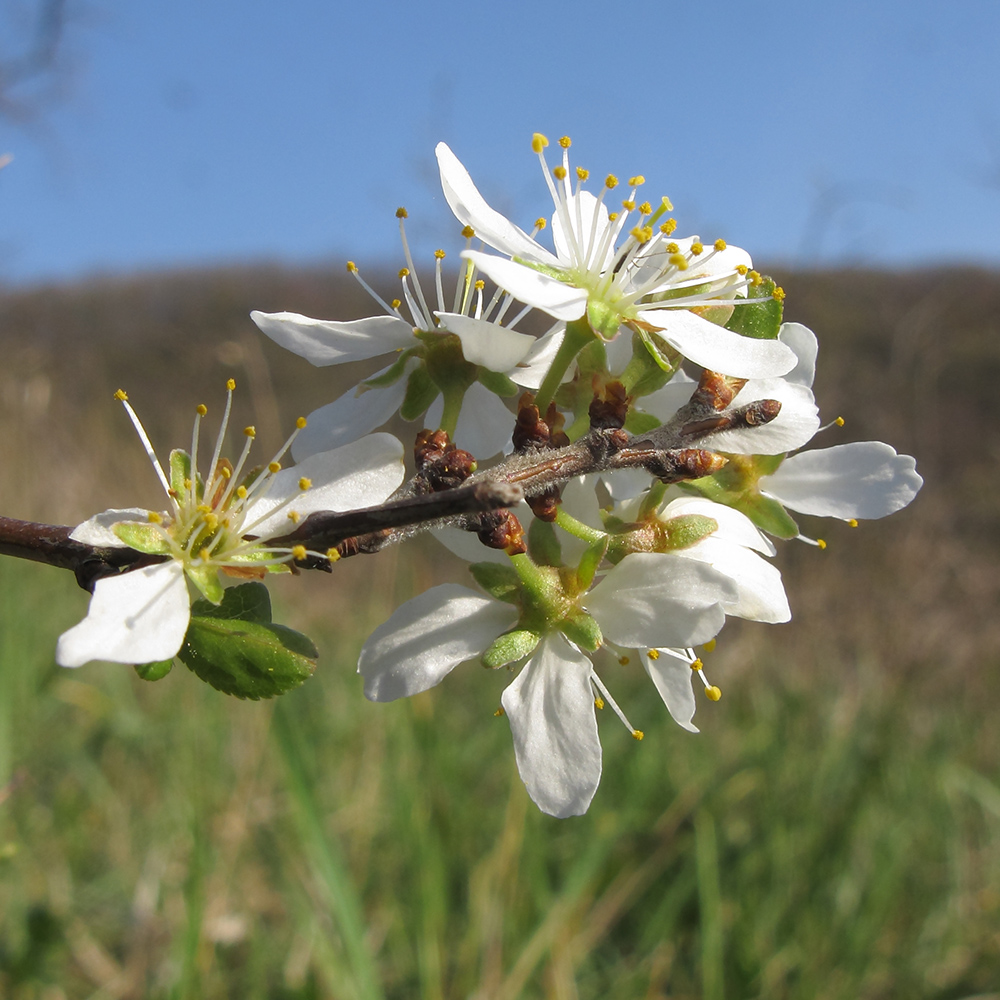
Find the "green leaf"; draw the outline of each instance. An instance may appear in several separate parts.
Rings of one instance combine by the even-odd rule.
[[[496,599],[515,604],[519,603],[520,585],[520,577],[512,566],[504,564],[491,562],[482,562],[469,565],[469,569],[475,580],[484,591]]]
[[[153,554],[163,554],[169,551],[169,545],[156,525],[149,523],[142,523],[131,521],[116,522],[112,527],[113,532],[128,546],[138,551]]]
[[[502,398],[509,398],[518,394],[521,390],[511,379],[501,372],[495,372],[481,366],[478,371],[478,381],[489,391]]]
[[[141,679],[152,682],[160,680],[170,672],[173,666],[174,660],[172,658],[167,660],[134,665],[134,670]]]
[[[528,550],[532,559],[537,565],[546,566],[559,566],[562,560],[560,543],[552,523],[535,518],[532,522],[528,532]]]
[[[652,414],[639,411],[631,407],[626,416],[624,427],[627,431],[634,435],[640,435],[645,434],[661,425],[661,421]]]
[[[735,307],[732,315],[725,325],[729,330],[754,339],[776,339],[782,320],[783,307],[781,302],[772,297],[776,287],[775,283],[770,277],[764,277],[759,285],[747,287],[748,298],[762,298],[766,301],[748,303],[742,306],[739,299],[734,300]]]
[[[500,636],[493,642],[483,655],[482,662],[487,668],[494,669],[505,666],[529,655],[535,648],[540,640],[540,636],[536,632],[526,629],[515,629]]]
[[[423,414],[436,398],[440,391],[438,387],[422,364],[409,375],[403,402],[400,408],[400,416],[405,420],[415,420]]]
[[[318,653],[310,638],[289,628],[271,623],[270,599],[266,587],[260,583],[252,582],[227,589],[220,605],[216,607],[204,601],[195,602],[186,638],[178,656],[197,676],[218,690],[240,698],[255,700],[277,696],[302,684],[315,670]]]

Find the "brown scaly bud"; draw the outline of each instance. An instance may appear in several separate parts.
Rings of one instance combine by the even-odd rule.
[[[517,517],[505,509],[480,515],[478,537],[483,544],[491,548],[504,550],[508,555],[522,554],[528,550],[524,540],[524,531]]]
[[[427,464],[443,456],[446,451],[453,447],[446,431],[440,430],[431,430],[425,428],[417,433],[414,448],[414,455],[416,467],[419,471]]]
[[[559,506],[561,502],[561,486],[551,486],[541,492],[525,498],[528,505],[537,518],[546,522],[555,522]]]
[[[703,372],[697,388],[692,398],[692,402],[698,402],[708,406],[717,411],[724,410],[732,401],[745,384],[746,380],[726,376],[706,369]]]
[[[777,417],[781,409],[780,401],[772,399],[758,400],[719,416],[691,422],[683,426],[681,433],[688,437],[701,437],[713,432],[745,427],[757,427],[767,424]]]
[[[519,399],[517,416],[514,430],[512,434],[512,440],[515,453],[522,453],[529,450],[545,448],[550,445],[550,427],[548,423],[541,419],[539,409],[535,406],[533,394],[526,392]]]
[[[551,402],[547,410],[545,420],[549,427],[550,432],[549,443],[552,448],[559,448],[568,446],[571,442],[564,430],[566,416],[557,410],[555,402]]]
[[[390,540],[392,533],[392,529],[383,529],[378,531],[351,537],[343,540],[334,547],[340,558],[345,558],[359,554],[373,554],[381,550]]]
[[[722,456],[704,449],[680,449],[660,453],[643,466],[651,473],[666,484],[701,478],[720,470],[728,461]]]
[[[589,407],[590,430],[606,430],[619,429],[623,427],[628,412],[629,400],[624,386],[619,381],[611,381],[604,386],[603,397],[596,395]]]
[[[419,494],[439,492],[459,486],[476,470],[477,464],[475,458],[469,452],[456,448],[450,441],[448,434],[442,430],[432,431],[425,429],[418,433],[414,449],[417,472],[413,481],[414,490]]]

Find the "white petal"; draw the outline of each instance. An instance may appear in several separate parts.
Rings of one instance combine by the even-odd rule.
[[[254,310],[250,316],[264,334],[280,345],[318,366],[324,366],[369,358],[414,345],[413,327],[403,320],[392,316],[379,316],[344,322],[319,320],[288,312],[268,314]]]
[[[458,447],[468,451],[481,461],[489,458],[503,451],[511,439],[515,418],[500,399],[479,383],[473,383],[466,392],[455,432],[455,443]],[[438,427],[443,413],[443,399],[439,396],[427,411],[426,422],[427,427]]]
[[[620,330],[617,335],[609,341],[605,341],[605,348],[607,360],[607,368],[610,373],[620,375],[631,360],[633,352],[630,333],[626,330]]]
[[[791,382],[783,378],[749,380],[730,405],[735,408],[763,399],[774,399],[781,403],[781,409],[775,419],[761,426],[745,427],[717,432],[700,439],[699,443],[713,450],[737,454],[754,454],[767,455],[780,454],[800,448],[810,441],[820,426],[819,414],[812,391],[808,386]]]
[[[732,581],[707,565],[672,554],[650,553],[634,553],[627,556],[607,574],[592,595],[587,596],[587,608],[597,620],[607,640],[628,647],[688,647],[706,642],[721,630],[725,617],[723,603],[730,604],[736,602],[737,592]]]
[[[599,785],[602,767],[601,754],[591,682],[592,666],[588,659],[557,636],[546,637],[515,679],[504,691],[501,702],[510,723],[519,773],[532,799],[544,813],[561,818],[585,813]]]
[[[780,328],[778,338],[794,351],[798,359],[796,367],[784,376],[788,381],[809,387],[813,385],[818,349],[818,343],[815,334],[801,323],[783,323]]]
[[[691,732],[700,732],[692,722],[697,707],[693,689],[693,672],[688,662],[664,652],[655,660],[640,652],[640,657],[647,671],[671,716],[679,725]]]
[[[726,614],[767,623],[780,623],[790,620],[791,614],[779,572],[773,565],[751,550],[712,535],[688,548],[677,551],[676,556],[703,562],[728,577],[736,584],[737,594],[735,600],[724,602]]]
[[[671,501],[659,514],[660,519],[665,520],[674,517],[695,514],[713,518],[719,526],[713,537],[721,538],[730,543],[747,547],[771,556],[775,555],[777,550],[773,542],[758,529],[748,517],[738,510],[700,497],[684,496]]]
[[[480,252],[467,250],[462,252],[461,256],[473,262],[477,268],[514,297],[528,305],[538,308],[557,319],[568,321],[578,319],[584,315],[588,296],[587,292],[514,261]]]
[[[601,476],[613,500],[619,502],[633,499],[639,496],[650,487],[652,479],[650,473],[640,469],[623,469],[607,473],[602,473]]]
[[[293,466],[277,472],[267,493],[249,505],[246,516],[247,522],[256,521],[290,497],[301,496],[298,500],[255,525],[251,533],[262,537],[284,533],[292,528],[288,513],[295,511],[303,517],[318,510],[346,511],[380,504],[394,492],[404,479],[403,446],[392,434],[378,432],[330,451],[314,454]],[[313,484],[308,491],[302,492],[298,485],[302,478],[308,478]]]
[[[125,509],[110,509],[94,516],[77,526],[69,535],[71,540],[98,547],[128,547],[112,530],[113,525],[125,521],[137,522],[145,525],[149,523],[149,511],[141,508],[129,508]]]
[[[375,630],[363,646],[359,659],[357,672],[364,677],[365,696],[371,700],[383,702],[415,694],[435,686],[458,664],[483,654],[493,641],[516,623],[518,615],[514,607],[481,595],[459,585],[447,584],[436,587],[405,603],[382,625]]]
[[[548,371],[565,335],[565,326],[558,324],[536,341],[532,348],[520,364],[505,372],[514,382],[526,388],[538,389]],[[562,381],[567,381],[573,377],[573,365],[564,374]]]
[[[752,261],[749,254],[740,247],[728,246],[724,251],[715,251],[704,261],[695,260],[690,263],[683,279],[679,280],[675,272],[669,281],[647,289],[647,294],[668,289],[672,290],[710,283],[718,284],[720,294],[725,295],[725,280],[737,278],[737,266],[752,267]],[[641,255],[640,267],[630,269],[629,288],[645,285],[658,274],[667,270],[672,253],[668,253],[664,244],[660,243],[658,248],[651,253]],[[687,237],[670,241],[676,243],[680,252],[686,254],[697,237]]]
[[[679,369],[667,384],[655,392],[641,398],[639,402],[642,410],[650,413],[664,423],[671,419],[680,407],[686,404],[690,399],[698,383]]]
[[[182,564],[171,561],[100,580],[96,584],[86,618],[60,636],[56,650],[56,662],[65,667],[79,667],[92,659],[131,664],[142,664],[172,658],[181,647],[190,617],[190,604]]]
[[[566,212],[570,223],[571,233],[567,234],[563,221],[563,212],[557,211],[552,218],[553,243],[560,263],[603,273],[610,266],[615,254],[615,249],[610,240],[604,250],[601,259],[597,262],[597,255],[601,248],[610,224],[608,208],[590,192],[583,190],[566,200]]]
[[[405,373],[399,381],[385,388],[357,386],[345,393],[336,400],[310,413],[307,426],[297,437],[292,446],[292,454],[297,461],[302,461],[313,454],[331,450],[363,436],[387,421],[397,410],[405,396],[407,377]]]
[[[852,443],[808,451],[787,458],[773,475],[761,477],[759,488],[789,507],[802,513],[848,519],[853,518],[872,519],[887,516],[910,503],[923,484],[922,477],[915,471],[915,460],[909,455],[898,455],[892,447],[882,442],[869,441]]]
[[[496,372],[504,372],[521,362],[536,344],[536,337],[507,329],[497,324],[459,314],[438,312],[434,314],[441,320],[443,328],[457,335],[461,341],[463,355],[471,364],[480,365]]]
[[[794,352],[785,344],[777,340],[756,339],[739,335],[684,309],[650,308],[638,312],[638,318],[658,328],[660,335],[691,361],[711,370],[736,377],[749,378],[767,378],[780,376],[793,369],[797,362]]]

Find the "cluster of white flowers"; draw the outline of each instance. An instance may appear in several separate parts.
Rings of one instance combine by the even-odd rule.
[[[264,334],[318,366],[394,354],[389,365],[307,419],[266,469],[242,480],[246,451],[234,467],[220,457],[226,420],[205,478],[197,475],[199,411],[190,453],[173,452],[167,473],[154,461],[171,509],[108,511],[79,526],[72,537],[99,546],[128,546],[159,557],[150,567],[98,581],[88,617],[59,640],[58,662],[72,667],[94,658],[140,663],[174,656],[184,640],[188,619],[187,579],[213,603],[222,599],[217,570],[241,575],[286,569],[290,560],[338,555],[272,545],[301,514],[379,504],[403,482],[402,446],[388,434],[368,434],[397,414],[439,434],[437,455],[467,452],[466,473],[502,479],[515,464],[529,487],[532,464],[599,437],[639,458],[615,468],[594,450],[591,468],[557,478],[510,514],[435,528],[442,543],[463,555],[480,590],[447,583],[404,603],[365,643],[358,665],[368,699],[386,701],[427,690],[468,659],[516,672],[502,698],[523,783],[542,811],[561,818],[586,811],[599,785],[602,763],[595,708],[608,704],[638,740],[643,734],[629,723],[598,673],[608,664],[641,664],[676,723],[694,732],[695,677],[713,701],[720,697],[694,647],[710,647],[728,615],[774,624],[791,618],[771,538],[804,538],[788,510],[849,521],[886,516],[909,503],[922,485],[913,460],[876,441],[800,451],[822,428],[812,389],[818,343],[808,328],[780,321],[784,293],[754,271],[749,254],[724,242],[675,237],[670,200],[640,201],[641,176],[630,179],[620,205],[609,204],[619,180],[609,175],[597,196],[586,189],[587,171],[569,165],[569,139],[560,140],[561,160],[549,169],[544,136],[532,140],[554,205],[550,226],[541,218],[529,234],[491,208],[447,145],[437,147],[443,192],[466,238],[454,296],[446,301],[441,250],[436,253],[433,297],[425,294],[409,252],[402,209],[397,213],[405,252],[401,298],[386,302],[348,265],[381,308],[382,315],[351,321],[318,320],[288,312],[251,315]],[[642,460],[657,449],[694,463],[684,474],[668,475]],[[547,315],[549,329],[539,338],[516,329],[531,312]],[[283,471],[278,461],[288,449],[299,464]],[[423,491],[454,486],[424,476]],[[525,390],[514,413],[505,400]],[[550,227],[552,250],[536,238]]]

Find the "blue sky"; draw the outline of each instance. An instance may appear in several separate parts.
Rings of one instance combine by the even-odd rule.
[[[885,265],[1000,261],[1000,4],[994,0],[798,2],[687,4],[659,2],[550,4],[512,0],[501,3],[342,3],[329,0],[174,0],[170,3],[71,0],[62,67],[31,122],[0,120],[0,151],[15,158],[0,174],[0,282],[8,285],[81,278],[92,274],[242,261],[400,263],[393,211],[406,205],[417,250],[458,248],[457,234],[438,187],[432,147],[442,138],[456,151],[491,202],[526,226],[550,207],[529,143],[532,131],[573,136],[573,159],[595,174],[646,175],[646,197],[671,196],[681,232],[738,243],[762,261],[816,265],[861,262]],[[12,27],[1,23],[0,51],[11,51]]]

